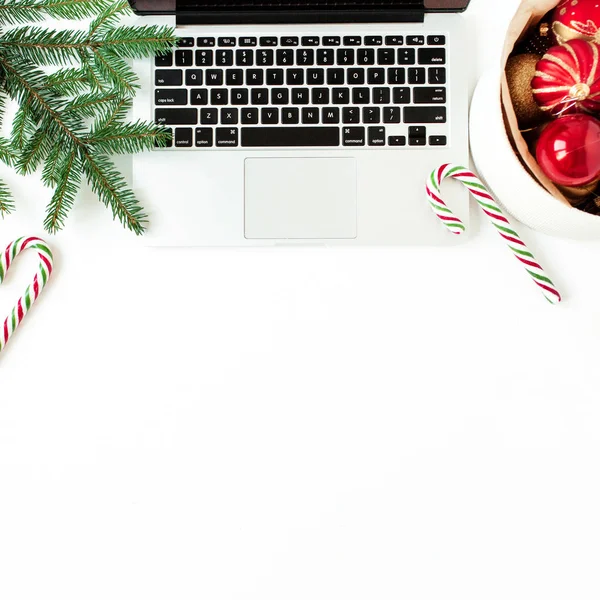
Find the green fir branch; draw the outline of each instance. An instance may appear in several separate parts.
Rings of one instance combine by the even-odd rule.
[[[0,217],[10,214],[14,209],[14,204],[10,190],[3,181],[0,180]]]
[[[54,176],[56,181],[56,190],[46,210],[46,218],[44,224],[44,228],[51,233],[55,233],[64,227],[65,221],[73,205],[81,184],[81,163],[78,153],[77,148],[71,147],[68,151],[65,159],[60,163]]]
[[[0,24],[13,25],[38,21],[42,21],[47,18],[75,20],[79,20],[93,17],[110,6],[112,0],[5,0],[0,6]]]
[[[138,121],[137,123],[112,124],[100,130],[95,131],[87,140],[96,150],[103,153],[126,154],[132,154],[153,149],[156,145],[165,146],[172,136],[167,129],[156,125]]]

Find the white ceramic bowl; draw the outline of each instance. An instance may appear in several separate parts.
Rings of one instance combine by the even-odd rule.
[[[485,73],[478,83],[471,105],[470,120],[470,139],[472,156],[477,170],[501,204],[517,219],[532,228],[551,235],[583,240],[600,239],[600,216],[595,216],[568,206],[548,193],[524,168],[513,150],[505,128],[500,98],[501,82],[501,68],[494,68]]]

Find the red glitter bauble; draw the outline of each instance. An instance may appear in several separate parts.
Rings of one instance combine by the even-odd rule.
[[[600,0],[563,0],[554,11],[552,19],[552,31],[558,43],[561,44],[573,39],[584,39],[600,43]]]

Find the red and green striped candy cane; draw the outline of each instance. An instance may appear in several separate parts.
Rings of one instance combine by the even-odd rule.
[[[465,167],[451,164],[444,164],[432,172],[427,180],[426,189],[429,202],[434,212],[450,232],[458,236],[466,231],[465,227],[459,218],[455,216],[442,199],[441,194],[441,184],[446,178],[451,177],[461,182],[475,199],[483,211],[487,215],[499,234],[505,241],[516,258],[525,268],[546,299],[553,304],[561,302],[561,296],[551,280],[504,215],[496,202],[477,176]]]
[[[47,244],[42,239],[35,237],[22,237],[12,242],[0,256],[0,285],[3,281],[8,270],[15,259],[20,253],[28,249],[33,249],[37,251],[39,258],[39,268],[32,282],[27,288],[23,296],[19,299],[11,312],[4,322],[0,330],[0,352],[4,349],[8,341],[41,293],[51,276],[53,268],[53,255]]]

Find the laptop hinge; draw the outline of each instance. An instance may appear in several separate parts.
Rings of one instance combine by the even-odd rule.
[[[291,10],[279,11],[228,12],[216,11],[192,11],[178,10],[176,14],[177,26],[193,25],[240,24],[296,24],[351,23],[424,23],[425,11],[418,5],[413,9],[391,10],[383,11],[379,10],[337,11],[295,11]]]

